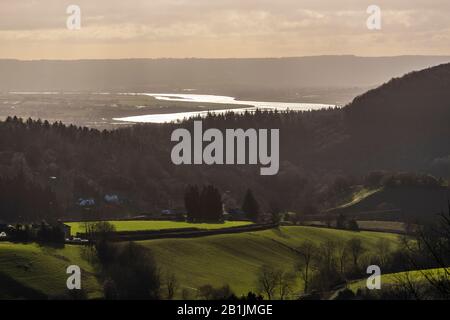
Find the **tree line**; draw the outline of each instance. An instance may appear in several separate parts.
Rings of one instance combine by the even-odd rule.
[[[48,185],[42,185],[38,182],[27,177],[23,170],[20,169],[18,173],[10,177],[0,177],[0,220],[16,223],[17,222],[38,222],[44,220],[55,221],[61,212],[55,194]]]
[[[201,190],[195,185],[191,185],[187,187],[184,198],[185,205],[188,221],[196,223],[203,222],[218,222],[223,221],[223,205],[221,195],[217,188],[211,185],[204,186]]]
[[[70,218],[82,218],[76,202],[80,197],[101,200],[105,194],[118,194],[124,201],[123,207],[116,210],[108,210],[108,205],[98,201],[96,211],[103,213],[106,219],[111,212],[125,212],[130,215],[183,207],[184,199],[183,191],[186,185],[194,182],[201,185],[213,182],[220,189],[229,191],[230,202],[242,203],[247,188],[251,188],[258,197],[261,210],[268,211],[272,201],[277,200],[283,211],[315,212],[330,208],[333,203],[327,199],[337,200],[347,187],[342,183],[327,189],[340,176],[350,179],[382,167],[394,171],[405,169],[430,173],[449,179],[449,126],[444,122],[448,118],[447,93],[442,84],[448,82],[443,75],[448,70],[447,66],[405,77],[360,97],[347,108],[300,112],[257,111],[238,114],[231,112],[219,115],[209,114],[202,119],[204,129],[215,128],[222,130],[229,128],[280,129],[280,156],[282,160],[279,174],[273,177],[261,177],[253,166],[174,166],[170,160],[171,141],[169,136],[176,127],[191,129],[193,119],[177,123],[140,125],[108,131],[102,131],[55,122],[9,117],[0,124],[0,178],[9,179],[21,168],[36,185],[53,190],[58,207]],[[433,185],[432,179],[408,181],[398,176],[381,183],[389,185],[408,183]],[[419,83],[434,93],[425,100],[423,90],[408,90]],[[409,101],[398,104],[397,90],[404,92]],[[434,73],[441,75],[445,80],[438,83],[432,82]],[[434,113],[423,107],[432,100]],[[380,96],[387,101],[382,104],[384,112],[379,112]],[[409,91],[419,96],[413,99],[408,96]],[[410,105],[407,112],[399,106]],[[421,130],[417,130],[417,121],[421,122]]]
[[[197,185],[188,185],[185,191],[184,201],[187,217],[187,221],[195,223],[204,222],[223,222],[224,205],[220,191],[214,185],[208,185],[204,186],[200,189]],[[245,194],[241,209],[248,220],[255,222],[259,222],[260,218],[260,208],[258,202],[250,189],[248,189]]]

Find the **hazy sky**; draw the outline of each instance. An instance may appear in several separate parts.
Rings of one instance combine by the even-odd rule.
[[[370,56],[417,54],[450,55],[450,0],[235,0],[8,0],[0,0],[0,58],[41,59],[126,58],[187,57],[271,57],[340,54],[350,54]],[[382,30],[372,32],[366,27],[367,7],[374,4],[382,9]],[[71,31],[66,28],[66,9],[71,3],[81,7],[81,30]]]

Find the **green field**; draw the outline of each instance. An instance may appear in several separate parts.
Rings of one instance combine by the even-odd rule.
[[[382,238],[388,239],[395,245],[399,236],[387,233],[367,232],[354,232],[331,229],[293,226],[270,230],[235,234],[211,236],[207,237],[190,239],[167,239],[143,241],[138,243],[150,249],[155,256],[163,271],[175,272],[181,288],[189,289],[194,297],[198,286],[205,284],[210,284],[214,286],[229,284],[234,292],[239,295],[255,289],[256,274],[261,265],[267,264],[286,270],[291,270],[297,258],[296,253],[290,248],[297,248],[305,239],[320,243],[329,239],[337,241],[346,241],[353,237],[360,238],[365,246],[369,251],[374,249],[378,240]],[[301,291],[301,283],[295,283],[295,288]]]
[[[108,221],[114,225],[117,231],[135,231],[158,230],[170,229],[185,228],[212,229],[216,229],[240,226],[251,224],[251,222],[241,221],[227,221],[223,223],[217,223],[213,224],[205,223],[193,223],[170,221],[148,220],[134,220],[130,221]],[[72,235],[76,235],[77,232],[84,232],[85,228],[85,223],[81,222],[71,222],[65,224],[71,226],[71,231]]]
[[[367,230],[381,231],[388,232],[405,232],[406,228],[405,223],[401,222],[393,221],[367,221],[359,220],[357,221],[359,228]]]
[[[298,247],[304,240],[311,240],[318,244],[329,239],[336,241],[346,241],[354,237],[360,238],[369,252],[374,249],[379,239],[387,239],[395,245],[398,238],[394,234],[373,232],[357,232],[311,227],[289,226],[270,230],[211,236],[187,239],[163,239],[136,242],[152,251],[163,274],[167,271],[176,273],[179,284],[178,298],[181,298],[181,289],[188,289],[191,298],[196,298],[196,288],[207,283],[217,287],[228,283],[234,292],[239,295],[255,289],[256,274],[261,266],[266,264],[290,271],[297,259],[296,254],[292,249]],[[63,249],[43,247],[36,244],[14,244],[0,241],[0,280],[2,274],[11,278],[22,286],[31,288],[50,296],[64,294],[67,276],[65,272],[68,265],[77,264],[83,269],[83,287],[91,298],[101,297],[101,286],[94,275],[95,271],[84,257],[84,247],[68,245]],[[0,287],[0,298],[8,297],[8,292]],[[294,285],[297,291],[302,290],[299,282]]]
[[[13,286],[25,287],[36,291],[47,296],[59,296],[66,293],[66,281],[68,276],[66,272],[67,267],[74,264],[79,266],[82,270],[82,287],[86,292],[89,298],[97,298],[102,296],[102,292],[101,287],[94,275],[94,270],[84,257],[84,247],[68,245],[61,249],[57,249],[49,247],[43,247],[36,244],[18,244],[6,242],[0,242],[0,276],[6,276],[16,282]],[[9,289],[0,287],[0,298],[9,298],[11,293],[7,291]],[[14,294],[13,298],[18,298]]]
[[[377,193],[383,190],[383,188],[370,189],[368,188],[361,188],[361,189],[353,193],[350,198],[349,201],[337,207],[338,208],[345,208],[350,207],[360,202],[376,193]]]
[[[389,274],[381,275],[381,282],[382,286],[381,289],[383,289],[383,285],[387,286],[390,285],[394,285],[401,281],[407,277],[415,281],[419,282],[424,280],[428,277],[432,278],[436,278],[444,274],[445,270],[442,268],[437,268],[435,269],[418,270],[403,272],[393,273]],[[351,283],[348,288],[355,292],[359,289],[363,289],[366,288],[366,280],[362,280]]]

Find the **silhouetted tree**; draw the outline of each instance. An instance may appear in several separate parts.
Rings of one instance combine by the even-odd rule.
[[[279,270],[267,265],[263,265],[260,269],[257,275],[257,287],[260,292],[266,294],[268,299],[270,300],[274,298],[275,291],[277,287],[279,279],[280,271]]]
[[[223,220],[223,205],[220,192],[213,185],[203,186],[200,194],[197,186],[188,186],[186,190],[184,199],[185,201],[185,206],[187,213],[188,221],[193,222],[218,222]]]
[[[354,219],[350,219],[347,223],[347,229],[353,231],[359,231],[359,226],[356,220]]]
[[[341,229],[346,229],[347,225],[347,221],[345,215],[341,214],[339,214],[336,220],[336,228]]]
[[[117,293],[119,299],[158,299],[160,296],[160,273],[154,258],[150,251],[130,241],[129,243],[122,246],[115,246],[116,254],[112,262],[103,265],[105,274],[114,281],[115,286]]]
[[[299,255],[299,260],[294,267],[299,273],[304,285],[304,293],[308,293],[309,287],[309,282],[313,268],[314,255],[317,254],[318,249],[316,245],[311,241],[307,240],[298,247],[296,251]]]
[[[357,238],[353,238],[349,240],[348,240],[347,244],[349,252],[351,256],[353,261],[353,265],[356,272],[359,268],[358,261],[361,256],[366,250],[363,246],[361,240]]]
[[[187,217],[188,221],[193,222],[194,222],[200,219],[201,210],[200,203],[200,196],[199,191],[197,186],[195,186],[189,185],[186,189],[184,198],[185,208],[187,212]]]
[[[242,211],[246,213],[248,218],[253,221],[257,221],[259,217],[260,211],[259,205],[250,189],[248,189],[245,195],[242,206]]]

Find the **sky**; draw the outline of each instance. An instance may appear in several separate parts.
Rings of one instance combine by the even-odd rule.
[[[350,54],[364,56],[427,55],[450,55],[450,0],[444,0],[269,0],[45,0],[0,0],[0,58],[10,58],[27,60],[38,59],[107,59],[130,58],[229,58],[274,57]],[[370,15],[366,11],[370,5],[377,5],[381,10],[381,30],[369,30],[366,23]],[[70,15],[66,12],[68,5],[77,5],[81,11],[81,29],[69,30],[66,23]]]

